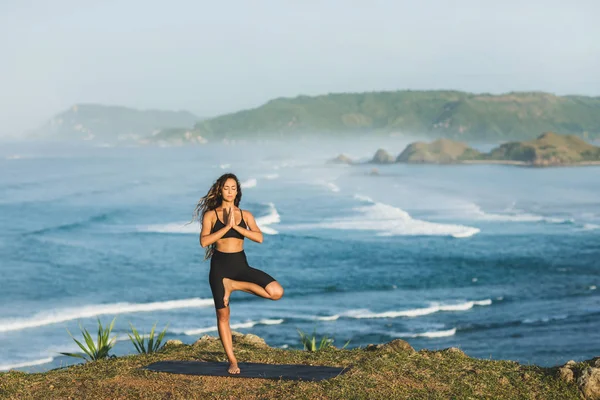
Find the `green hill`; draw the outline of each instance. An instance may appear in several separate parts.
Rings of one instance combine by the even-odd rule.
[[[37,138],[63,140],[96,140],[112,142],[127,140],[135,140],[158,133],[161,129],[173,127],[191,127],[199,120],[196,116],[186,111],[141,110],[118,106],[108,106],[93,104],[78,104],[57,115],[40,128],[33,132],[32,137]]]
[[[183,139],[184,131],[161,132],[155,139],[193,141],[195,136],[212,139],[265,136],[290,137],[312,133],[336,135],[391,133],[470,140],[503,141],[514,139],[520,140],[532,138],[544,131],[558,131],[591,139],[600,137],[600,97],[570,96],[559,96],[538,92],[515,92],[501,95],[477,94],[455,91],[396,91],[391,92],[346,93],[274,99],[257,108],[224,115],[198,122],[191,133],[191,139]]]

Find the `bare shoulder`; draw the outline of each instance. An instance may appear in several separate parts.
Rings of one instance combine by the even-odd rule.
[[[254,217],[252,213],[248,210],[245,210],[239,209],[243,212],[244,216],[248,216],[248,217],[253,219]]]
[[[216,211],[214,210],[209,210],[212,212],[205,212],[204,216],[203,217],[203,221],[208,222],[212,222],[215,220],[216,216],[214,212],[211,211]]]

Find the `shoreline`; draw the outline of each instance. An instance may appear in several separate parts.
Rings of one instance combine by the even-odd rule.
[[[405,165],[430,165],[445,166],[468,165],[505,165],[522,167],[537,168],[568,167],[600,166],[600,161],[586,161],[575,163],[549,164],[538,164],[521,161],[503,160],[465,160],[448,163],[426,162],[401,162],[379,163],[369,161],[363,162],[331,162],[331,160],[326,162],[326,164],[344,164],[352,166],[359,165],[377,166],[394,165],[400,164]]]
[[[600,166],[600,161],[585,161],[573,163],[564,163],[542,164],[538,164],[527,162],[522,161],[502,160],[465,160],[457,162],[459,164],[486,165],[484,164],[495,165],[509,165],[529,167],[539,168],[554,167],[566,167],[589,166]]]

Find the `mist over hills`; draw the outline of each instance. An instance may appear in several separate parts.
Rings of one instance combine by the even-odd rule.
[[[200,119],[190,112],[186,111],[142,110],[119,106],[111,106],[96,104],[78,104],[58,114],[41,127],[31,132],[31,137],[48,140],[97,140],[105,142],[134,141],[157,133],[166,128],[177,127],[192,127]]]
[[[170,144],[203,143],[230,138],[252,138],[263,137],[292,138],[302,135],[326,135],[331,138],[364,135],[388,134],[437,138],[442,137],[460,140],[499,141],[533,139],[543,132],[550,131],[576,135],[585,139],[600,139],[600,97],[574,96],[561,96],[540,92],[513,92],[499,95],[470,93],[457,91],[418,91],[404,90],[387,92],[345,93],[274,99],[258,107],[202,120],[187,111],[176,112],[155,110],[141,111],[123,107],[92,105],[77,105],[58,115],[37,131],[35,136],[65,139],[139,140],[144,144],[161,142]]]

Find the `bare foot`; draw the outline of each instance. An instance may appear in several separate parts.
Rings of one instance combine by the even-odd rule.
[[[225,293],[223,299],[225,307],[228,307],[229,303],[229,299],[230,295],[233,290],[233,284],[231,279],[227,278],[223,278],[222,280],[224,288]]]
[[[239,368],[237,362],[232,362],[234,363],[230,363],[228,370],[229,373],[232,374],[238,374],[240,373],[240,369]]]

